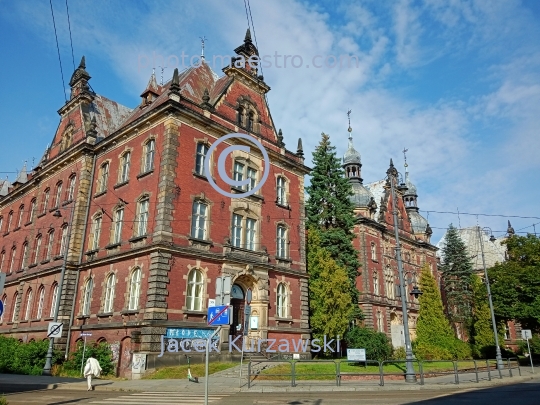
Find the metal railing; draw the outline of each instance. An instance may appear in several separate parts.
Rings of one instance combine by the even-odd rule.
[[[283,360],[273,359],[264,362],[271,363],[289,364],[290,368],[290,373],[252,373],[252,361],[248,361],[248,388],[251,388],[252,382],[252,377],[289,377],[290,381],[291,387],[297,387],[297,381],[303,377],[324,376],[331,376],[335,377],[336,386],[341,386],[343,380],[348,381],[345,377],[364,376],[379,376],[377,385],[384,386],[385,382],[385,376],[394,376],[405,377],[405,366],[408,360],[387,360],[383,361],[371,360],[362,361],[362,362],[342,360]],[[495,359],[477,360],[463,360],[459,361],[451,360],[412,360],[416,376],[420,378],[419,385],[425,385],[425,376],[435,376],[454,375],[454,384],[460,384],[459,374],[474,374],[476,383],[480,383],[480,373],[487,372],[488,381],[492,381],[492,371],[497,370],[499,374],[499,379],[503,378],[502,370],[497,368]],[[315,363],[327,363],[334,364],[334,372],[310,373],[298,373],[296,366],[298,364],[312,364]],[[378,373],[342,371],[341,364],[354,364],[370,364],[378,366]],[[507,358],[505,368],[508,372],[509,378],[514,376],[513,370],[517,370],[521,377],[521,370],[518,358]],[[448,363],[452,364],[452,368],[447,370],[431,370],[425,371],[423,366],[430,363]],[[384,365],[391,365],[403,364],[403,372],[389,372],[385,370]],[[473,363],[474,370],[470,365],[460,369],[459,364],[461,362]]]

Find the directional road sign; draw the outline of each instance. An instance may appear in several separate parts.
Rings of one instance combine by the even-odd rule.
[[[84,337],[92,336],[92,333],[86,332],[84,332],[79,336]]]
[[[222,306],[210,307],[207,314],[208,325],[216,326],[221,325],[230,325],[230,311],[228,310],[229,306],[227,304]]]
[[[61,337],[62,333],[63,325],[61,322],[49,322],[48,328],[47,337],[52,338],[50,337],[54,338]]]
[[[531,330],[526,330],[524,329],[520,332],[522,332],[522,339],[526,340],[528,339],[532,339],[532,335]]]

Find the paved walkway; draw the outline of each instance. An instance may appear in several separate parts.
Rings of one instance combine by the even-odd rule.
[[[293,392],[310,391],[314,392],[333,391],[366,391],[397,390],[440,389],[456,388],[465,389],[485,387],[503,384],[510,384],[536,379],[540,380],[540,374],[531,374],[530,368],[522,368],[520,377],[517,370],[513,370],[513,377],[509,377],[509,371],[505,369],[501,380],[497,371],[491,373],[491,382],[486,371],[479,373],[479,384],[474,373],[459,374],[460,385],[456,385],[454,375],[426,378],[424,385],[407,383],[402,380],[391,380],[385,376],[385,386],[379,386],[379,379],[352,381],[342,381],[338,387],[335,380],[296,380],[296,386],[292,387],[290,381],[252,380],[251,388],[247,388],[247,380],[244,376],[240,385],[239,375],[230,376],[230,371],[217,373],[209,377],[209,393],[262,392]],[[162,392],[204,393],[204,377],[199,377],[199,383],[191,383],[187,379],[139,380],[94,380],[95,390]],[[81,379],[54,377],[0,374],[0,392],[9,392],[52,389],[87,390],[86,381]]]

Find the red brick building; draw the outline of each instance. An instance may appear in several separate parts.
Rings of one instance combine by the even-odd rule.
[[[116,351],[120,375],[129,374],[132,350],[159,354],[161,337],[169,328],[206,329],[208,300],[215,295],[215,278],[225,273],[233,277],[234,326],[221,331],[224,343],[242,322],[242,301],[247,288],[253,289],[252,317],[257,317],[259,324],[248,333],[254,339],[281,338],[290,340],[309,337],[304,217],[304,175],[310,171],[305,165],[300,139],[296,153],[285,149],[282,132],[275,127],[264,95],[271,90],[254,67],[238,63],[257,53],[248,32],[243,44],[235,50],[238,60],[218,77],[206,63],[177,72],[169,82],[159,86],[153,74],[138,106],[131,110],[91,91],[84,58],[71,78],[71,98],[59,111],[61,120],[53,141],[40,162],[29,174],[23,170],[14,184],[0,184],[0,270],[8,274],[3,298],[6,309],[0,324],[0,332],[26,341],[46,338],[47,323],[53,318],[55,297],[61,293],[58,319],[64,323],[64,334],[56,345],[72,350],[82,331],[92,333],[91,340],[106,341]],[[235,150],[224,161],[230,178],[251,180],[243,191],[227,185],[217,173],[217,157],[231,142],[222,142],[211,158],[210,173],[205,173],[203,162],[210,145],[224,135],[239,132],[258,138],[270,156],[269,178],[258,192],[246,198],[228,198],[219,193],[207,182],[210,175],[224,191],[241,194],[261,181],[265,162],[259,150],[251,145],[250,153]],[[61,270],[67,248],[66,275],[60,286]]]
[[[353,242],[359,253],[360,260],[362,264],[361,275],[357,280],[357,287],[360,292],[359,301],[365,317],[365,325],[392,336],[392,342],[395,347],[404,346],[401,300],[399,296],[399,280],[395,255],[395,243],[392,201],[390,185],[387,178],[364,186],[361,171],[362,164],[360,154],[354,149],[351,132],[349,127],[349,146],[343,158],[343,165],[346,175],[351,183],[353,191],[352,201],[357,215],[357,223],[354,230],[356,237]],[[436,247],[429,242],[432,232],[426,219],[421,216],[418,211],[416,186],[411,182],[406,167],[405,178],[406,191],[396,189],[399,235],[402,248],[402,257],[407,291],[410,292],[419,279],[421,267],[427,262],[435,278],[440,280],[437,268]],[[407,294],[411,339],[415,338],[417,317],[419,308],[418,301]],[[391,165],[387,174],[396,171],[391,160]],[[397,178],[394,184],[399,184]]]

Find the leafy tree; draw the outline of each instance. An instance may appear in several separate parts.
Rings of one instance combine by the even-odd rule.
[[[331,145],[328,135],[323,133],[321,141],[313,154],[313,170],[311,174],[311,184],[305,189],[310,196],[306,206],[307,216],[307,227],[320,229],[320,245],[327,249],[332,259],[341,267],[345,269],[349,279],[349,293],[355,306],[354,317],[361,318],[361,313],[357,304],[359,292],[356,287],[356,280],[359,274],[360,263],[357,252],[352,243],[354,236],[353,229],[355,222],[354,207],[349,198],[352,196],[352,189],[341,165],[341,161],[336,155],[335,147]]]
[[[445,243],[442,249],[442,255],[444,260],[441,266],[444,289],[446,294],[447,312],[452,323],[461,323],[468,327],[470,325],[472,313],[472,302],[473,298],[471,282],[472,282],[473,266],[465,245],[457,230],[451,223],[445,235]]]
[[[526,236],[513,236],[504,241],[508,251],[508,261],[497,264],[489,269],[488,273],[490,278],[492,297],[496,316],[506,320],[518,320],[524,329],[530,329],[540,333],[540,238],[531,234]]]
[[[336,263],[326,249],[322,247],[320,233],[316,230],[308,229],[308,258],[309,286],[310,322],[314,339],[323,339],[325,335],[330,339],[343,336],[348,326],[350,317],[355,309],[349,294],[348,279],[345,270]]]
[[[392,345],[387,335],[368,328],[355,326],[345,333],[345,340],[347,344],[347,348],[362,348],[366,349],[366,359],[371,360],[380,360],[378,361],[387,360],[392,354]]]
[[[419,313],[416,330],[415,353],[417,357],[424,359],[440,359],[463,358],[470,356],[470,351],[467,344],[456,338],[447,318],[445,317],[440,291],[428,265],[423,266],[419,282],[420,288],[423,293],[419,298]]]

